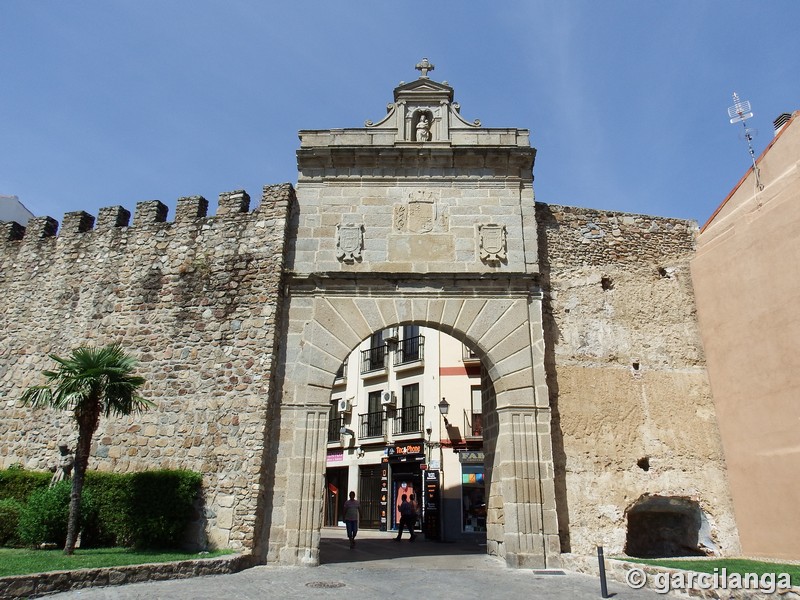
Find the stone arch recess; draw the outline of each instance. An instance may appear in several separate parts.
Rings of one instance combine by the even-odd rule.
[[[556,566],[560,550],[555,509],[548,397],[541,357],[544,353],[539,294],[524,290],[496,293],[474,291],[466,297],[463,290],[423,292],[396,287],[392,290],[325,293],[317,289],[293,289],[286,310],[287,333],[281,358],[285,371],[279,394],[280,426],[274,433],[277,439],[271,502],[264,504],[270,515],[258,536],[257,553],[268,562],[318,565],[328,411],[332,384],[337,369],[354,347],[376,330],[409,323],[436,328],[479,350],[495,391],[492,414],[487,416],[488,435],[494,442],[487,458],[490,488],[487,521],[488,552],[505,558],[510,566],[542,568]]]

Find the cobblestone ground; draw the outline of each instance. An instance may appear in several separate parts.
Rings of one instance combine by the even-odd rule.
[[[321,545],[321,566],[315,568],[259,566],[236,574],[72,591],[48,597],[63,599],[214,599],[317,598],[354,600],[407,597],[476,599],[489,600],[496,598],[579,599],[600,599],[600,586],[597,578],[571,573],[508,569],[503,562],[486,555],[484,547],[476,544],[451,544],[424,541],[420,535],[413,544],[405,538],[400,542],[393,542],[391,533],[361,531],[355,548],[350,549],[343,530],[325,529]],[[609,582],[609,592],[616,600],[664,598],[651,590],[633,590],[621,583]]]

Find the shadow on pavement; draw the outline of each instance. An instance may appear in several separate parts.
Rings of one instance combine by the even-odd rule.
[[[481,539],[471,542],[443,542],[426,540],[422,534],[418,533],[414,542],[410,542],[406,532],[401,541],[394,541],[395,532],[378,532],[371,530],[361,530],[358,535],[355,547],[351,548],[344,528],[323,528],[321,532],[320,549],[320,564],[328,564],[379,561],[393,561],[402,558],[403,568],[407,567],[409,562],[416,558],[442,557],[447,559],[447,563],[452,569],[454,558],[461,556],[486,556],[485,540]],[[425,560],[427,566],[436,566],[429,560]]]

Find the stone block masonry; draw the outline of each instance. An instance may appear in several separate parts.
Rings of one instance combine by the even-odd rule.
[[[265,187],[259,207],[249,211],[250,197],[242,190],[221,195],[218,215],[206,216],[207,201],[199,196],[179,199],[174,224],[166,221],[167,207],[158,201],[140,202],[130,227],[130,213],[121,207],[102,208],[95,228],[91,214],[70,212],[57,236],[57,223],[49,217],[33,219],[25,231],[15,224],[2,224],[0,244],[0,329],[5,333],[0,340],[0,468],[18,464],[30,469],[46,469],[53,462],[60,440],[74,447],[76,435],[69,412],[33,411],[20,405],[19,396],[27,386],[43,383],[41,370],[54,366],[47,354],[65,355],[76,346],[117,341],[141,362],[138,371],[147,381],[142,395],[155,402],[155,408],[142,415],[102,420],[93,444],[89,469],[122,472],[164,468],[186,468],[204,473],[205,521],[195,545],[251,551],[258,512],[258,493],[271,415],[268,406],[273,383],[277,319],[281,312],[281,291],[288,217],[295,201],[293,188],[286,184]]]
[[[547,380],[553,414],[555,478],[562,550],[591,555],[595,545],[604,545],[609,553],[621,553],[626,545],[627,509],[644,494],[690,498],[700,504],[710,532],[704,544],[711,554],[732,554],[739,549],[720,438],[696,319],[694,294],[687,263],[694,253],[696,224],[690,221],[536,203],[536,210],[544,306]]]

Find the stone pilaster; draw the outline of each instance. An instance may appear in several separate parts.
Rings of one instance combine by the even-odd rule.
[[[519,406],[500,407],[497,410],[498,437],[493,459],[492,487],[489,508],[492,513],[488,519],[496,525],[489,536],[499,549],[498,554],[504,557],[508,565],[517,568],[550,568],[558,565],[559,544],[554,492],[550,432],[550,413],[548,409]],[[497,539],[502,526],[502,540]],[[502,397],[498,397],[498,402],[502,404]]]
[[[327,399],[324,404],[297,406],[285,406],[281,408],[279,443],[281,450],[275,469],[272,517],[267,553],[267,563],[276,562],[285,565],[299,565],[314,566],[319,564],[319,538],[322,521],[325,454],[329,405]]]

